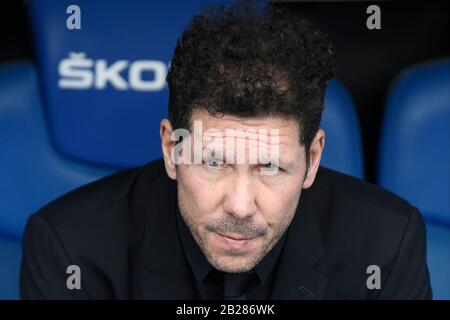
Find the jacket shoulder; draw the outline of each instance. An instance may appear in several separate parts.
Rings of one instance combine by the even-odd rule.
[[[110,217],[115,212],[114,208],[122,206],[134,198],[147,194],[148,195],[160,189],[162,185],[170,184],[169,178],[167,177],[162,160],[156,160],[145,165],[129,169],[122,170],[110,175],[85,185],[79,187],[61,196],[39,209],[35,215],[39,215],[53,225],[57,226],[86,215],[92,215],[104,211],[109,211]]]
[[[363,180],[358,179],[352,176],[323,167],[320,167],[318,177],[324,181],[320,185],[321,188],[326,188],[334,199],[339,199],[344,202],[352,203],[359,206],[376,207],[381,210],[385,210],[399,212],[407,212],[411,210],[412,206],[409,202],[392,192],[381,187]]]
[[[327,195],[327,210],[323,210],[318,218],[323,232],[323,237],[331,248],[338,242],[342,245],[332,250],[343,251],[342,256],[357,254],[358,250],[363,250],[373,257],[377,256],[386,258],[395,256],[396,250],[400,245],[403,237],[411,222],[418,223],[419,227],[423,227],[423,222],[419,211],[407,201],[389,191],[375,185],[329,169],[322,169],[319,185],[321,190],[318,194]]]
[[[320,229],[325,251],[329,257],[322,262],[322,269],[324,273],[329,275],[333,273],[334,277],[329,281],[331,295],[348,298],[374,298],[378,297],[403,298],[430,297],[430,292],[426,262],[426,248],[425,244],[426,234],[423,219],[418,209],[394,193],[372,184],[326,168],[321,168],[318,178],[318,189],[321,196],[316,198],[328,197],[327,210],[323,210],[319,218]],[[372,291],[366,287],[367,274],[368,266],[377,266],[381,272],[381,291],[376,290]],[[344,287],[340,281],[345,281]]]

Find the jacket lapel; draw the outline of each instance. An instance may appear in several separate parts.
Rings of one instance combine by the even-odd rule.
[[[141,245],[135,256],[133,265],[132,294],[134,299],[167,299],[171,300],[180,299],[195,299],[197,294],[196,292],[195,281],[180,242],[177,230],[175,217],[176,185],[170,181],[167,185],[163,185],[159,190],[154,190],[150,200],[137,206],[135,210],[145,210],[148,221],[145,224],[145,229]]]
[[[282,252],[274,281],[272,295],[272,299],[282,300],[283,299],[322,299],[325,293],[328,279],[319,273],[314,267],[325,255],[318,221],[323,212],[328,209],[329,200],[328,197],[328,190],[325,186],[326,181],[323,181],[324,177],[318,173],[316,181],[310,189],[306,189],[302,191],[298,208],[294,218],[289,228],[285,246]]]

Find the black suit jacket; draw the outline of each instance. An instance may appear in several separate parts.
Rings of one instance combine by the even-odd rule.
[[[78,299],[196,299],[195,281],[181,246],[175,223],[176,183],[167,177],[162,160],[158,160],[141,167],[123,171],[73,191],[52,202],[30,217],[26,227],[23,245],[23,256],[20,285],[22,298],[31,299]],[[431,298],[431,291],[427,267],[424,225],[418,210],[403,200],[389,192],[370,184],[340,173],[321,167],[312,188],[302,191],[297,212],[288,230],[285,246],[279,258],[271,294],[272,299],[380,299]],[[81,272],[81,289],[68,290],[66,281],[69,276],[66,272],[68,265],[79,265]],[[368,265],[378,265],[381,271],[381,288],[369,290],[367,286]]]

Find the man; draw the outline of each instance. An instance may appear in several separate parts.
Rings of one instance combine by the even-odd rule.
[[[71,192],[43,208],[31,217],[26,227],[21,278],[22,298],[157,299],[377,299],[432,298],[426,262],[424,226],[419,211],[400,198],[375,186],[319,166],[326,135],[319,127],[326,85],[333,76],[335,60],[333,50],[324,32],[307,20],[279,9],[267,8],[259,9],[246,2],[227,7],[211,8],[195,17],[179,39],[167,78],[170,92],[169,119],[161,120],[162,159],[138,168],[126,170]]]

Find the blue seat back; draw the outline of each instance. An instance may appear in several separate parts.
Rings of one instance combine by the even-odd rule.
[[[450,204],[449,200],[450,186],[450,59],[442,61],[423,65],[411,69],[403,73],[393,86],[389,96],[381,134],[379,166],[379,183],[388,189],[393,191],[411,202],[422,211],[426,219],[450,226]]]
[[[0,73],[0,199],[0,234],[18,239],[20,239],[27,219],[29,215],[53,199],[74,188],[99,178],[113,171],[112,169],[98,167],[68,159],[55,151],[49,134],[35,69],[31,63],[24,62],[0,66]]]
[[[427,235],[427,257],[434,299],[450,299],[450,211],[449,207],[450,159],[450,59],[444,59],[414,67],[404,72],[393,85],[388,100],[381,135],[379,158],[379,184],[405,198],[420,209],[426,221]]]
[[[192,16],[206,1],[189,0],[185,1],[158,1],[138,0],[131,3],[125,0],[107,1],[76,0],[81,13],[81,29],[68,29],[65,22],[71,15],[66,12],[69,3],[63,1],[38,0],[30,2],[30,12],[46,101],[46,110],[55,147],[63,154],[72,158],[115,167],[127,167],[141,165],[160,156],[159,121],[167,115],[168,92],[165,80],[177,38]]]
[[[324,109],[321,126],[326,133],[325,146],[321,163],[325,166],[362,179],[364,178],[364,164],[361,137],[359,123],[354,105],[350,95],[344,85],[339,80],[333,79],[328,85],[325,97]]]

